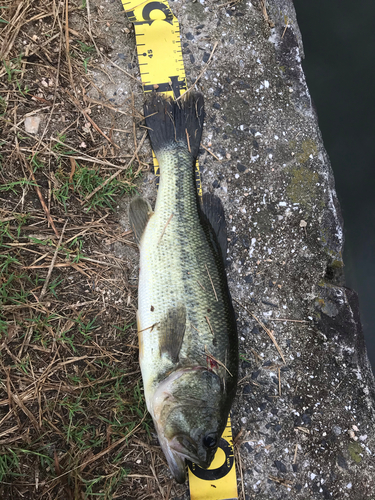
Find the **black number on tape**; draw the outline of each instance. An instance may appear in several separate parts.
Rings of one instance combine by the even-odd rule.
[[[223,464],[219,467],[215,469],[204,469],[193,463],[188,460],[188,466],[194,475],[199,478],[204,480],[211,481],[220,479],[226,476],[229,472],[233,466],[234,460],[233,449],[227,441],[221,437],[218,448],[220,448],[224,451],[225,455],[225,459]]]

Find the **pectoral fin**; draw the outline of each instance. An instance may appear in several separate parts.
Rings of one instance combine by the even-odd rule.
[[[159,328],[160,336],[160,355],[167,354],[171,359],[173,363],[177,363],[179,360],[179,356],[186,328],[186,309],[184,305],[178,305],[177,307],[169,309],[165,317],[160,324]]]
[[[138,244],[140,244],[140,240],[150,218],[153,213],[151,206],[148,201],[141,197],[137,197],[132,200],[129,207],[129,221],[134,234],[136,240]]]

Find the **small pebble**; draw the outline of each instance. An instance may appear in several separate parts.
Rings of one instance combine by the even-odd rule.
[[[37,134],[39,127],[41,119],[38,115],[32,115],[34,116],[29,116],[25,118],[25,129],[27,133],[33,134]]]

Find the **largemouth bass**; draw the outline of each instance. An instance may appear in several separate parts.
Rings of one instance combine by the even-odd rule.
[[[154,211],[144,198],[135,198],[130,204],[129,219],[140,249],[138,313],[139,356],[147,407],[153,419],[160,443],[174,478],[181,483],[185,481],[186,473],[185,458],[204,468],[209,467],[217,449],[221,435],[225,427],[236,389],[238,364],[238,347],[236,323],[225,271],[226,237],[224,212],[220,199],[206,194],[200,204],[195,183],[195,163],[199,148],[204,120],[203,97],[199,94],[188,94],[185,99],[173,101],[156,94],[145,105],[145,115],[152,146],[160,166],[160,182]]]

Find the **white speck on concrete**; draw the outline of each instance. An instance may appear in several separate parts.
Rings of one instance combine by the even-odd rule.
[[[256,238],[252,238],[251,241],[251,245],[249,251],[249,256],[252,257],[254,251],[254,247],[256,242]]]

